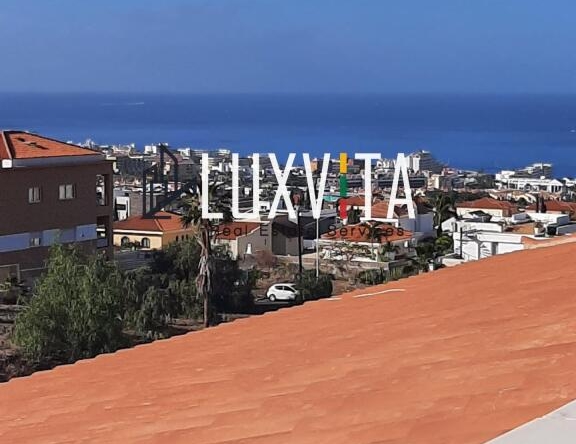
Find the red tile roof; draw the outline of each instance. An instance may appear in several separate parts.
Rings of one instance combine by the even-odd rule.
[[[351,225],[347,225],[328,233],[322,235],[322,238],[328,240],[358,242],[372,242],[371,232],[369,223],[360,223],[362,224]],[[381,233],[380,242],[383,243],[404,240],[412,239],[412,232],[397,228],[390,224],[381,224],[379,227]]]
[[[346,206],[349,208],[350,207],[364,207],[365,205],[365,196],[361,195],[363,196],[354,196],[346,198],[343,198],[339,199],[339,205],[342,200],[346,202]]]
[[[479,199],[471,201],[458,203],[456,204],[457,208],[489,209],[500,210],[509,210],[514,213],[518,211],[517,207],[512,203],[508,201],[502,200],[498,200],[488,197],[484,197]]]
[[[372,205],[372,210],[371,208],[372,216],[372,217],[377,218],[387,218],[388,216],[388,211],[389,207],[388,202],[383,201]],[[393,216],[394,217],[398,217],[398,206],[396,206]]]
[[[122,221],[114,222],[114,230],[122,231],[122,230],[151,232],[150,231],[160,232],[179,231],[184,229],[181,220],[181,216],[175,213],[163,212],[159,212],[150,217],[134,216]]]
[[[100,153],[92,150],[52,139],[34,134],[18,131],[2,131],[0,134],[0,160],[7,159],[28,159],[54,157],[72,156],[101,155]]]
[[[347,294],[339,300],[322,300],[115,353],[0,384],[0,440],[7,443],[46,442],[245,444],[480,444],[576,399],[576,300],[573,296],[576,245],[564,245],[503,255]],[[367,297],[353,297],[380,292]]]
[[[572,216],[576,215],[576,203],[572,202],[567,202],[555,200],[549,200],[544,202],[547,212],[561,213],[568,214]],[[528,211],[536,211],[536,204],[532,204],[525,209]]]
[[[256,222],[232,222],[228,223],[224,223],[220,224],[215,227],[214,238],[218,240],[234,240],[239,237],[247,235],[260,228],[263,224]]]
[[[378,200],[372,204],[372,217],[377,218],[387,218],[389,200]],[[428,213],[432,211],[432,209],[427,207],[427,202],[419,196],[414,196],[413,201],[416,214],[423,214]],[[408,215],[408,209],[406,204],[401,205],[396,205],[394,212],[394,218],[402,216]]]

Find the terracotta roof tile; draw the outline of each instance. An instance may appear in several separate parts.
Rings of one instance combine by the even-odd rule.
[[[372,205],[372,210],[371,208],[372,216],[372,217],[377,218],[387,218],[388,216],[388,211],[389,207],[388,202],[383,201]],[[393,216],[394,217],[398,217],[398,214],[395,209]]]
[[[53,157],[72,156],[101,155],[99,152],[34,134],[25,132],[13,131],[2,131],[0,139],[0,159],[28,159]]]
[[[534,235],[535,223],[533,222],[529,222],[525,223],[513,225],[506,227],[505,231],[514,233],[519,234]]]
[[[354,196],[340,199],[339,201],[340,203],[343,199],[346,203],[347,207],[364,207],[365,203],[365,196],[361,195],[362,196]]]
[[[2,442],[184,443],[333,444],[480,444],[576,399],[576,310],[574,260],[576,245],[564,245],[503,255],[343,295],[342,300],[322,300],[166,340],[14,380],[0,386],[0,436]],[[405,290],[355,298],[360,295],[396,289]]]
[[[499,200],[487,197],[484,197],[479,199],[471,201],[458,203],[455,205],[459,208],[491,209],[502,210],[509,210],[513,212],[518,212],[517,207],[512,203],[508,201],[503,200]]]
[[[181,220],[181,216],[175,213],[163,212],[156,212],[152,217],[134,216],[122,221],[114,222],[114,230],[149,231],[165,232],[174,231],[179,231],[184,229]]]
[[[569,214],[572,218],[576,213],[576,202],[567,202],[555,200],[549,200],[544,202],[545,203],[546,211],[549,212]],[[536,204],[532,204],[525,209],[528,211],[536,211]]]

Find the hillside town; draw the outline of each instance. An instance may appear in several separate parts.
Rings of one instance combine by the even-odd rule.
[[[315,189],[310,191],[306,168],[298,165],[286,170],[285,185],[289,196],[278,197],[279,180],[269,156],[260,155],[258,176],[254,177],[253,156],[239,158],[236,171],[231,150],[172,149],[166,144],[146,146],[141,153],[133,146],[99,146],[91,142],[78,145],[23,131],[0,132],[0,206],[4,209],[0,224],[0,377],[6,379],[102,352],[178,334],[320,298],[333,298],[346,292],[512,252],[576,241],[576,205],[575,182],[566,178],[555,178],[551,164],[541,163],[492,175],[445,166],[428,151],[413,152],[405,157],[409,185],[399,180],[398,195],[405,195],[409,186],[413,210],[392,200],[396,159],[377,159],[367,173],[365,162],[342,153],[338,159],[313,159],[310,164]],[[74,286],[86,287],[86,304],[92,303],[93,286],[108,286],[106,292],[117,295],[99,310],[108,310],[117,303],[123,320],[120,325],[108,325],[113,316],[104,317],[99,331],[117,330],[118,338],[101,349],[69,348],[65,332],[51,331],[42,346],[29,333],[38,328],[43,332],[42,317],[26,306],[44,291],[67,298],[75,294]],[[201,218],[203,166],[209,186],[207,209],[220,212],[219,218],[211,220]],[[314,218],[311,196],[319,196],[322,171],[327,171],[319,216]],[[74,316],[66,310],[60,314],[68,322],[95,309],[85,306]],[[70,267],[71,293],[66,290],[65,263]],[[254,208],[254,186],[259,191],[259,208]],[[232,209],[232,197],[238,198],[238,210]],[[102,273],[103,281],[92,279]]]
[[[419,151],[406,156],[416,218],[410,218],[405,204],[393,208],[394,222],[389,224],[367,220],[364,216],[366,174],[363,160],[347,159],[346,198],[341,195],[341,159],[330,159],[319,220],[313,217],[304,167],[293,166],[286,183],[298,214],[296,218],[290,216],[283,201],[279,202],[277,215],[268,219],[278,183],[268,156],[260,155],[260,213],[251,218],[235,220],[230,214],[233,169],[231,150],[209,151],[209,182],[218,185],[215,198],[226,210],[226,217],[219,222],[210,242],[226,250],[246,267],[253,267],[257,256],[273,257],[281,262],[298,264],[300,268],[326,272],[339,279],[351,282],[371,274],[371,270],[422,272],[546,244],[567,242],[576,230],[576,181],[554,177],[552,164],[538,163],[516,170],[502,171],[494,175],[445,166],[428,151]],[[134,269],[146,265],[151,253],[195,235],[195,227],[182,225],[181,195],[197,192],[204,150],[187,148],[172,149],[166,144],[145,146],[141,152],[134,146],[100,146],[91,141],[77,146],[26,132],[3,131],[0,139],[2,206],[9,209],[1,221],[0,281],[15,279],[30,285],[42,274],[50,246],[56,243],[75,243],[118,262],[123,269]],[[371,217],[376,221],[388,215],[395,159],[378,159],[370,172]],[[239,158],[239,203],[241,212],[250,213],[253,203],[253,182],[252,157]],[[311,164],[316,184],[323,167],[323,159],[314,159]]]
[[[576,440],[576,162],[576,57],[570,57],[576,40],[576,2],[503,1],[163,0],[101,0],[97,2],[3,0],[0,12],[0,46],[4,61],[0,74],[0,444],[574,444]]]
[[[281,214],[272,221],[260,216],[251,222],[252,233],[243,232],[231,239],[222,240],[236,257],[257,254],[260,250],[287,259],[303,254],[306,264],[314,257],[320,257],[322,267],[330,268],[329,263],[343,259],[340,243],[345,240],[350,251],[347,259],[360,267],[392,268],[409,264],[418,258],[417,247],[442,237],[442,248],[426,259],[430,267],[449,266],[498,254],[529,248],[533,245],[560,241],[576,229],[573,222],[576,209],[576,181],[569,178],[555,178],[551,163],[537,163],[515,170],[504,170],[494,174],[462,170],[444,165],[428,151],[417,151],[406,156],[410,187],[413,193],[416,218],[410,219],[406,208],[394,208],[394,214],[397,221],[392,228],[402,228],[404,234],[371,239],[367,229],[355,236],[339,235],[339,228],[371,224],[364,221],[365,191],[365,173],[363,160],[348,159],[346,178],[348,196],[342,200],[340,186],[340,159],[330,159],[323,199],[322,215],[318,223],[312,218],[304,167],[293,166],[287,183],[292,195],[301,201],[298,220],[288,218],[285,203],[280,202]],[[114,225],[113,245],[120,249],[129,245],[144,249],[158,248],[179,236],[176,232],[171,238],[164,226],[160,231],[162,240],[137,233],[138,219],[147,209],[142,198],[147,192],[150,200],[161,201],[163,185],[173,192],[176,171],[180,181],[194,185],[200,173],[202,155],[206,150],[187,148],[171,150],[167,144],[145,146],[141,153],[133,146],[99,146],[88,140],[85,146],[101,151],[113,165]],[[372,217],[378,219],[387,217],[396,159],[383,159],[376,160],[371,173],[371,188]],[[209,151],[210,182],[222,184],[219,198],[230,203],[232,188],[232,155],[229,149]],[[271,209],[277,186],[276,177],[267,155],[260,155],[260,208],[262,216]],[[252,159],[249,155],[239,160],[240,196],[240,211],[252,211],[253,194]],[[286,238],[267,242],[268,230],[256,229],[270,225],[285,225]],[[150,180],[144,184],[146,173],[157,165],[163,165],[166,185]],[[323,159],[313,159],[312,171],[316,180],[322,170]],[[160,154],[161,149],[168,149],[173,156],[163,161]],[[301,238],[300,251],[295,240],[299,229]],[[346,218],[338,210],[343,204],[346,209]],[[391,249],[386,256],[381,253],[386,248]]]

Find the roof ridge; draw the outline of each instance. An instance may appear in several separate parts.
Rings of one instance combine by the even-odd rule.
[[[14,157],[13,153],[11,151],[11,142],[6,136],[7,131],[1,131],[2,133],[2,138],[4,142],[9,159],[13,159]]]

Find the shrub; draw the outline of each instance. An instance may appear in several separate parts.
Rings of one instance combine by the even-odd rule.
[[[387,281],[387,277],[385,269],[370,269],[368,270],[364,270],[358,273],[357,277],[358,281],[364,284],[369,285],[374,285],[381,284]]]
[[[244,271],[239,268],[238,261],[234,260],[230,257],[229,253],[218,252],[213,259],[213,268],[212,272],[213,294],[212,300],[215,310],[226,313],[247,313],[251,311],[253,303],[252,290],[256,281],[257,276],[248,272]]]
[[[35,361],[56,359],[65,362],[73,362],[79,359],[92,357],[102,353],[115,351],[127,343],[122,331],[123,323],[122,319],[124,293],[123,276],[114,263],[108,262],[100,257],[89,258],[82,257],[77,248],[58,245],[52,248],[47,271],[41,278],[36,287],[30,303],[16,319],[13,338],[15,343],[19,346],[27,357]]]
[[[267,250],[258,251],[253,255],[259,268],[265,268],[270,269],[276,267],[278,263],[278,259],[271,251]]]
[[[304,270],[303,274],[297,281],[297,286],[301,293],[301,297],[303,301],[308,300],[315,300],[317,299],[331,296],[333,291],[332,279],[329,274],[321,273],[317,279],[315,270]]]

